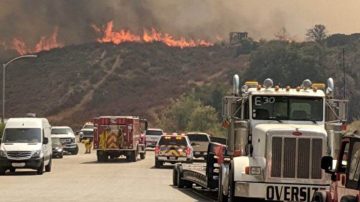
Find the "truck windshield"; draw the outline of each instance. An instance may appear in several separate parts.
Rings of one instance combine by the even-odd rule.
[[[39,128],[8,128],[4,130],[3,142],[6,143],[40,143],[41,141],[41,129]]]
[[[323,98],[319,97],[315,97],[277,96],[253,96],[252,101],[252,118],[258,120],[286,120],[309,121],[314,121],[314,122],[323,120]]]
[[[196,141],[201,142],[209,142],[208,136],[204,134],[187,134],[188,137],[191,142],[195,141],[196,143]]]
[[[54,128],[51,130],[51,134],[56,134],[54,135],[61,134],[66,134],[71,133],[71,130],[68,128]]]
[[[163,132],[159,130],[147,130],[146,133],[146,135],[159,136],[163,135]]]

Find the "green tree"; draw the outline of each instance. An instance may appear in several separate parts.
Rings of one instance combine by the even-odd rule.
[[[5,127],[5,124],[1,123],[0,124],[0,139],[1,139],[3,135],[3,131]]]
[[[218,135],[219,131],[219,126],[220,124],[217,117],[217,114],[214,108],[210,106],[200,106],[200,107],[195,108],[190,117],[190,120],[187,127],[187,131],[202,131],[210,133],[214,135]]]
[[[188,95],[186,96],[182,96],[178,99],[173,102],[173,103],[157,116],[158,123],[165,131],[172,132],[200,131],[207,132],[213,134],[217,136],[221,135],[221,125],[216,110],[211,106],[205,106],[197,99],[192,95]]]
[[[169,131],[185,131],[190,120],[190,117],[193,110],[201,106],[201,102],[194,99],[193,97],[189,96],[183,96],[176,100],[167,108],[162,112],[159,119],[161,126],[165,129]]]
[[[260,82],[267,78],[273,78],[275,86],[277,83],[281,86],[290,85],[294,87],[300,85],[303,80],[307,78],[314,81],[321,81],[325,78],[324,68],[322,63],[324,51],[322,47],[316,44],[310,43],[303,45],[294,44],[282,41],[271,41],[261,47],[251,55],[250,62],[250,66],[244,74],[245,80],[257,80]]]
[[[322,43],[324,39],[325,40],[327,35],[326,32],[326,27],[324,25],[320,24],[316,24],[313,28],[307,30],[306,36],[309,41],[314,41],[320,43]]]

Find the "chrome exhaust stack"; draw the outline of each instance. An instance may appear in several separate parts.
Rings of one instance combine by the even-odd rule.
[[[240,82],[238,74],[235,74],[233,77],[233,95],[238,96],[239,94],[239,88]]]

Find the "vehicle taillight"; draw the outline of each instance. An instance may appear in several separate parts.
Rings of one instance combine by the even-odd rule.
[[[156,146],[155,149],[155,155],[158,155],[160,151],[160,150],[159,146]]]
[[[192,148],[188,147],[186,149],[186,154],[187,156],[191,155],[192,150],[190,149]]]

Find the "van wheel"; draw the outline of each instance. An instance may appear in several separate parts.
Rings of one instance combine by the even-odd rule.
[[[10,172],[13,173],[17,172],[16,171],[16,168],[10,168]]]
[[[48,164],[48,165],[45,166],[45,171],[47,172],[51,172],[52,162],[52,158],[51,156]]]
[[[42,175],[44,171],[44,160],[43,160],[40,166],[37,170],[37,173],[38,175]]]
[[[0,175],[5,175],[6,169],[2,168],[0,168]]]

